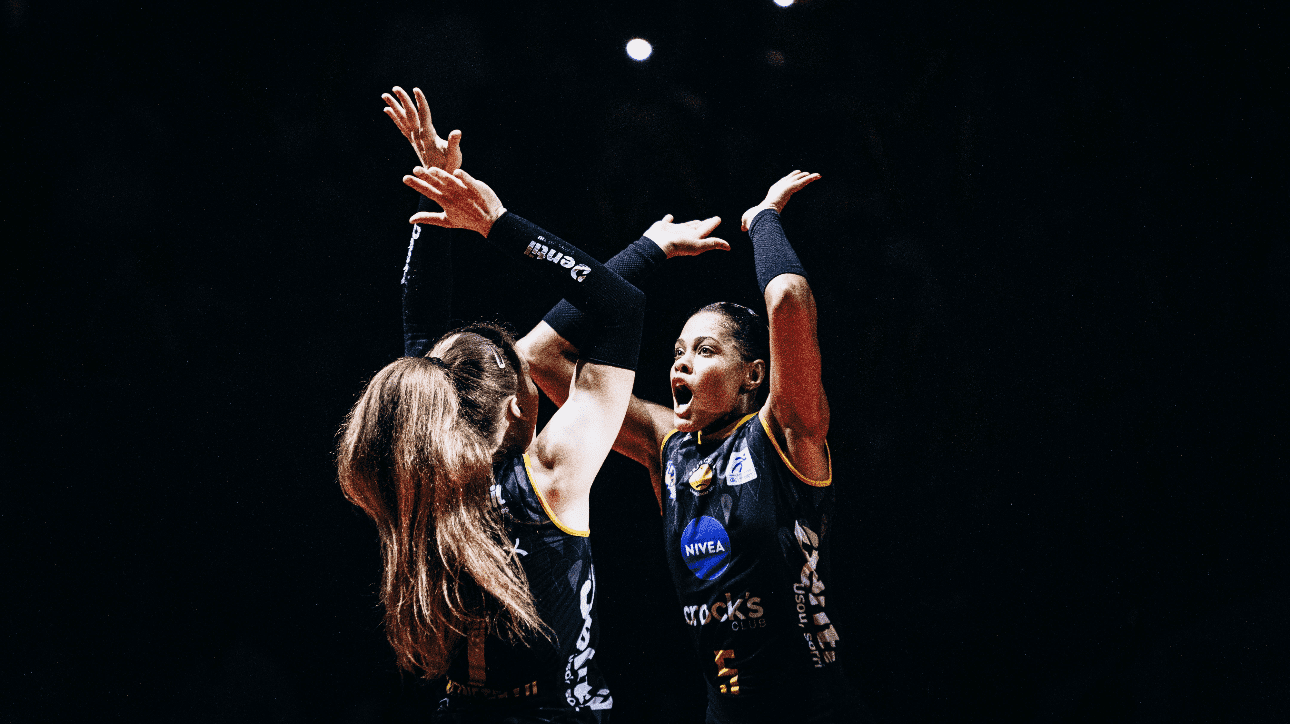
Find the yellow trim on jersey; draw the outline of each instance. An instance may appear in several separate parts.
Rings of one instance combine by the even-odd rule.
[[[793,474],[803,482],[814,487],[826,487],[832,484],[831,453],[826,439],[826,456],[829,467],[828,477],[821,481],[812,480],[804,475],[795,468],[779,445],[764,416],[759,415],[759,419],[772,445],[788,468]]]
[[[535,483],[531,470],[529,457],[527,453],[522,455],[528,481],[531,487],[537,496],[544,511],[548,516],[551,521],[558,529],[567,534],[580,537],[589,537],[589,530],[577,530],[566,527],[555,514],[549,506],[539,488]]]
[[[680,431],[677,429],[673,429],[667,433],[662,440],[659,450],[660,450],[660,457],[669,439],[675,434]]]
[[[755,412],[747,415],[732,427],[730,429],[728,433],[716,439],[718,440],[722,440],[732,435],[746,422],[757,413]],[[696,435],[696,444],[702,445],[702,431],[699,431]]]

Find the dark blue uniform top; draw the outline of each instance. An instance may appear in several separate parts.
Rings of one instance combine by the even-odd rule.
[[[518,553],[540,616],[550,629],[552,641],[532,635],[524,642],[510,642],[494,633],[473,632],[448,669],[448,696],[441,713],[510,710],[526,721],[601,722],[612,705],[612,697],[594,661],[598,639],[598,616],[595,601],[596,584],[588,532],[568,529],[553,515],[531,481],[525,454],[510,459],[495,471],[495,483],[491,491],[494,504],[501,507],[511,543]]]
[[[790,465],[759,415],[750,413],[724,440],[703,439],[701,433],[669,433],[662,445],[665,552],[680,601],[683,620],[689,626],[709,691],[709,721],[768,721],[789,713],[796,721],[833,720],[839,683],[839,633],[830,617],[828,530],[834,500],[831,476],[819,482],[802,476]]]

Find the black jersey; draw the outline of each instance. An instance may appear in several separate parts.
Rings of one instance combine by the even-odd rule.
[[[531,481],[527,454],[512,458],[496,470],[491,495],[506,520],[509,540],[519,555],[541,619],[550,629],[552,641],[531,634],[524,642],[510,642],[494,633],[474,632],[448,667],[448,696],[440,710],[445,713],[466,710],[496,711],[500,708],[541,711],[533,721],[601,722],[613,700],[594,659],[598,642],[598,616],[595,601],[596,582],[588,533],[563,527]]]
[[[750,414],[723,440],[703,440],[701,433],[669,433],[662,445],[665,551],[681,605],[681,614],[692,635],[709,690],[710,716],[722,720],[755,720],[769,715],[769,704],[795,707],[803,714],[820,710],[811,700],[829,699],[833,681],[838,679],[839,635],[827,609],[829,572],[828,527],[834,501],[831,475],[822,481],[809,480],[790,465],[760,415]]]

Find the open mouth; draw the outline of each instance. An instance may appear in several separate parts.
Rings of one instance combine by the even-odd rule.
[[[674,402],[678,408],[683,407],[689,404],[693,397],[692,391],[682,382],[676,382],[673,387]]]

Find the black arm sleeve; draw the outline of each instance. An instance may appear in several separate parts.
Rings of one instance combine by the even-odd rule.
[[[637,286],[652,273],[667,258],[665,252],[653,241],[643,236],[625,248],[605,263],[605,267],[615,272],[626,281]],[[584,314],[566,300],[562,300],[549,311],[544,319],[558,334],[579,350],[583,348],[589,328],[588,320]]]
[[[756,215],[749,226],[749,234],[753,245],[756,273],[760,289],[764,293],[767,286],[774,277],[788,273],[807,276],[805,271],[784,233],[778,213],[772,209],[766,209]]]
[[[404,349],[404,356],[422,356],[428,352],[431,344],[447,330],[452,312],[453,280],[452,275],[452,232],[426,233],[434,227],[426,224],[414,224],[401,281]],[[421,195],[418,211],[438,211],[437,205]]]
[[[514,214],[506,212],[495,222],[487,239],[506,251],[523,255],[526,259],[521,268],[524,272],[542,276],[551,280],[571,303],[595,321],[595,329],[589,332],[580,353],[583,360],[632,370],[636,368],[644,316],[645,295],[585,252]]]

